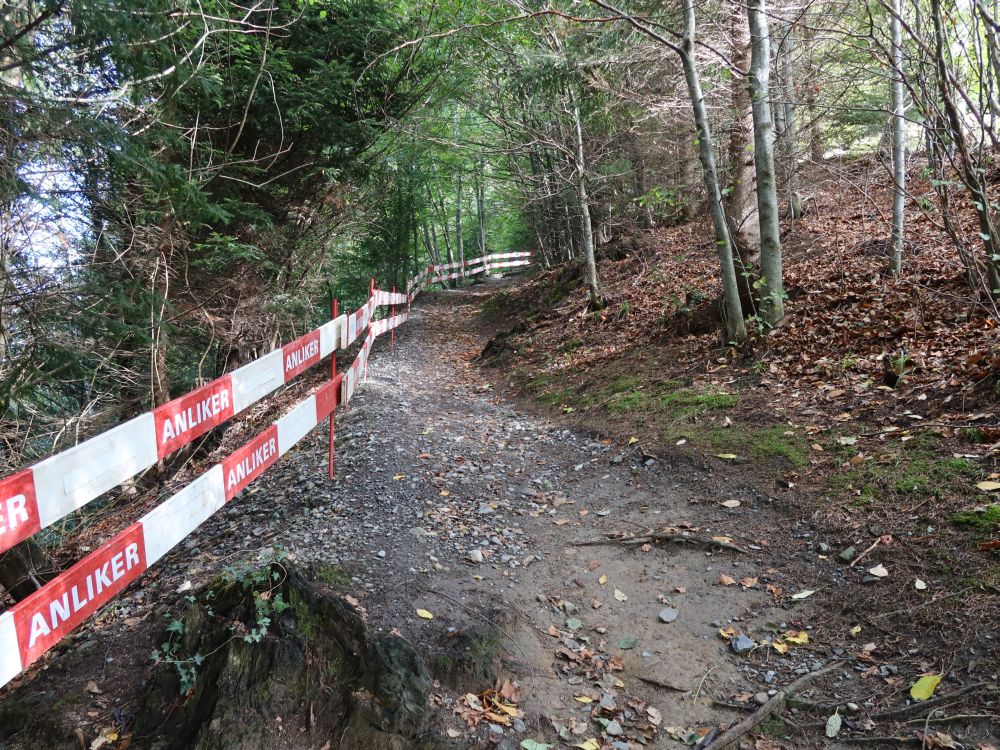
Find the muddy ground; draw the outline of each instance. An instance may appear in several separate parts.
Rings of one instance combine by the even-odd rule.
[[[741,484],[738,467],[660,452],[636,442],[579,432],[506,398],[496,372],[480,367],[476,357],[503,321],[484,322],[479,312],[499,283],[423,296],[391,351],[388,336],[376,342],[366,383],[337,420],[337,477],[326,479],[326,431],[319,429],[53,655],[0,695],[0,747],[36,747],[46,732],[82,747],[148,746],[150,739],[133,731],[165,626],[183,616],[221,572],[263,569],[270,563],[301,567],[353,601],[373,634],[396,634],[412,642],[433,679],[421,746],[447,748],[518,747],[670,748],[701,741],[701,746],[805,675],[825,669],[780,719],[769,718],[743,739],[748,748],[848,747],[862,737],[868,746],[985,747],[996,740],[996,632],[984,632],[979,651],[946,660],[926,648],[920,634],[895,630],[899,614],[889,599],[881,611],[851,612],[852,593],[861,584],[796,506],[794,492],[768,494]],[[263,717],[271,735],[260,747],[338,748],[339,737],[314,737],[306,721],[297,734],[288,715]],[[935,714],[912,704],[909,689],[923,673],[944,674],[935,696],[964,693]],[[833,714],[843,718],[838,740],[824,737]],[[31,714],[46,716],[42,730],[22,720]],[[863,561],[866,569],[882,563],[878,548]],[[935,607],[933,580],[925,602]]]

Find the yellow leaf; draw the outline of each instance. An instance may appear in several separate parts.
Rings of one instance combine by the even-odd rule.
[[[580,703],[587,704],[593,702],[594,699],[588,696],[582,695],[579,696],[575,696],[575,700]]]
[[[788,631],[783,636],[785,641],[798,645],[808,644],[809,640],[808,635],[805,631]]]
[[[450,495],[450,492],[447,490],[441,490],[439,494],[441,496],[446,497]]]
[[[733,460],[739,457],[735,454],[729,453],[721,453],[716,455],[717,458],[728,460]]]
[[[924,701],[929,699],[942,679],[943,675],[939,674],[921,676],[911,688],[910,693],[912,698],[917,701]]]
[[[405,474],[398,474],[393,476],[393,480],[397,481],[401,480],[405,478]]]
[[[1000,482],[994,481],[983,481],[976,484],[977,488],[984,491],[995,491],[1000,490]]]
[[[636,443],[639,442],[637,438],[633,436],[629,438],[628,444],[631,445]]]
[[[780,641],[772,641],[771,645],[774,649],[776,651],[781,654],[786,654],[789,649],[788,645]]]
[[[416,613],[420,618],[424,619],[429,620],[433,619],[433,614],[427,610],[423,609],[417,609]]]
[[[598,583],[603,586],[604,585],[608,582],[608,577],[606,574],[602,574],[598,579]]]
[[[583,742],[575,744],[571,747],[579,748],[582,750],[600,750],[600,745],[596,739],[590,738]]]
[[[614,593],[614,598],[619,601],[622,602],[626,601],[628,597],[625,593],[615,588]]]
[[[850,629],[850,633],[852,636],[856,636],[860,634],[863,628],[859,625],[855,625]]]

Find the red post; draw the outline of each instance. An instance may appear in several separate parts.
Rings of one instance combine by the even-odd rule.
[[[368,337],[371,331],[372,320],[376,307],[371,302],[376,290],[375,280],[371,278],[370,286],[368,325],[366,329],[364,342],[368,342]],[[364,382],[367,382],[368,363],[367,356],[363,364],[363,371],[362,375]],[[368,353],[370,356],[370,351]]]
[[[391,352],[394,352],[394,333],[395,329],[393,327],[390,331],[390,346]],[[390,323],[394,317],[396,313],[395,300],[391,306],[391,312]],[[397,293],[395,285],[392,289],[393,296]]]
[[[328,472],[329,478],[333,479],[335,472],[334,462],[335,460],[335,410],[330,413],[329,422]],[[331,379],[335,379],[337,374],[336,365],[336,349],[339,342],[335,341],[333,351],[331,355]],[[332,315],[335,320],[338,316],[338,301],[333,298],[332,305]]]

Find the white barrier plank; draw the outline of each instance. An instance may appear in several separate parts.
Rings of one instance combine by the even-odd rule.
[[[252,363],[238,369],[231,373],[234,395],[234,408],[237,413],[245,409],[268,394],[275,390],[284,383],[283,351],[279,348]]]
[[[316,415],[316,405],[314,396],[310,396],[291,411],[277,421],[279,455],[284,455],[317,424]]]
[[[9,611],[0,615],[0,686],[4,685],[20,673],[22,668],[13,614]]]
[[[143,529],[147,567],[160,559],[214,513],[225,504],[222,464],[215,466],[140,519]]]
[[[34,467],[35,490],[38,503],[40,524],[43,528],[152,465],[157,461],[154,419],[152,413],[147,413],[96,437],[43,461]]]

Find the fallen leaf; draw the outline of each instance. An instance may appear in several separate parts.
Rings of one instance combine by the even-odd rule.
[[[606,574],[602,574],[598,579],[598,583],[603,586],[604,585],[608,582],[608,577]]]
[[[747,576],[749,577],[744,577],[739,580],[740,585],[746,588],[752,588],[757,585],[759,579],[756,577],[751,577]]]
[[[527,739],[520,742],[520,747],[526,750],[548,750],[554,746],[536,741],[532,739]]]
[[[719,584],[723,586],[730,586],[735,585],[736,581],[733,577],[725,574],[720,574],[718,581]]]
[[[850,630],[850,634],[855,637],[861,633],[862,629],[863,628],[859,625],[854,625]]]
[[[802,600],[814,594],[816,590],[804,590],[792,595],[790,599],[797,600]]]
[[[803,645],[809,642],[808,634],[804,631],[788,631],[782,636],[785,641],[798,645]]]
[[[988,480],[977,483],[976,487],[984,491],[995,491],[1000,490],[1000,482]]]
[[[735,499],[731,499],[721,503],[722,506],[730,509],[734,509],[741,506],[741,501]]]
[[[579,748],[582,750],[600,750],[600,745],[597,740],[593,738],[589,738],[583,742],[572,745],[572,747]]]
[[[399,481],[405,478],[405,474],[397,474],[393,476],[393,480],[395,481]]]
[[[838,444],[848,446],[854,445],[857,441],[859,439],[855,436],[842,436],[838,438]]]
[[[562,526],[567,524],[570,523],[569,519],[561,518],[560,519],[556,519],[552,522],[558,526]]]
[[[420,618],[424,619],[429,620],[433,619],[433,614],[427,610],[423,609],[417,609],[416,613]]]
[[[618,589],[614,589],[614,598],[621,602],[625,602],[628,598],[626,594]]]
[[[584,704],[588,704],[593,702],[594,698],[584,695],[583,695],[573,697],[578,702]]]
[[[889,574],[888,570],[881,563],[868,570],[868,573],[879,578],[886,578]]]
[[[924,701],[929,699],[933,694],[936,688],[943,678],[943,674],[931,674],[920,677],[911,688],[910,693],[911,697],[917,701]]]
[[[836,712],[828,718],[825,731],[828,738],[833,738],[837,736],[840,731],[842,724],[842,720],[838,712]]]
[[[778,640],[773,640],[771,644],[775,651],[781,654],[786,654],[789,650],[788,645]]]
[[[92,694],[101,694],[102,690],[98,687],[95,681],[91,680],[86,683],[86,691]]]
[[[638,438],[634,437],[630,437],[628,441],[628,445],[632,445],[639,442]]]
[[[727,460],[732,460],[738,458],[737,454],[727,453],[723,453],[719,454],[716,454],[716,457]]]
[[[926,590],[928,587],[927,583],[922,580],[918,578],[916,578],[914,584],[915,589],[920,590]]]

